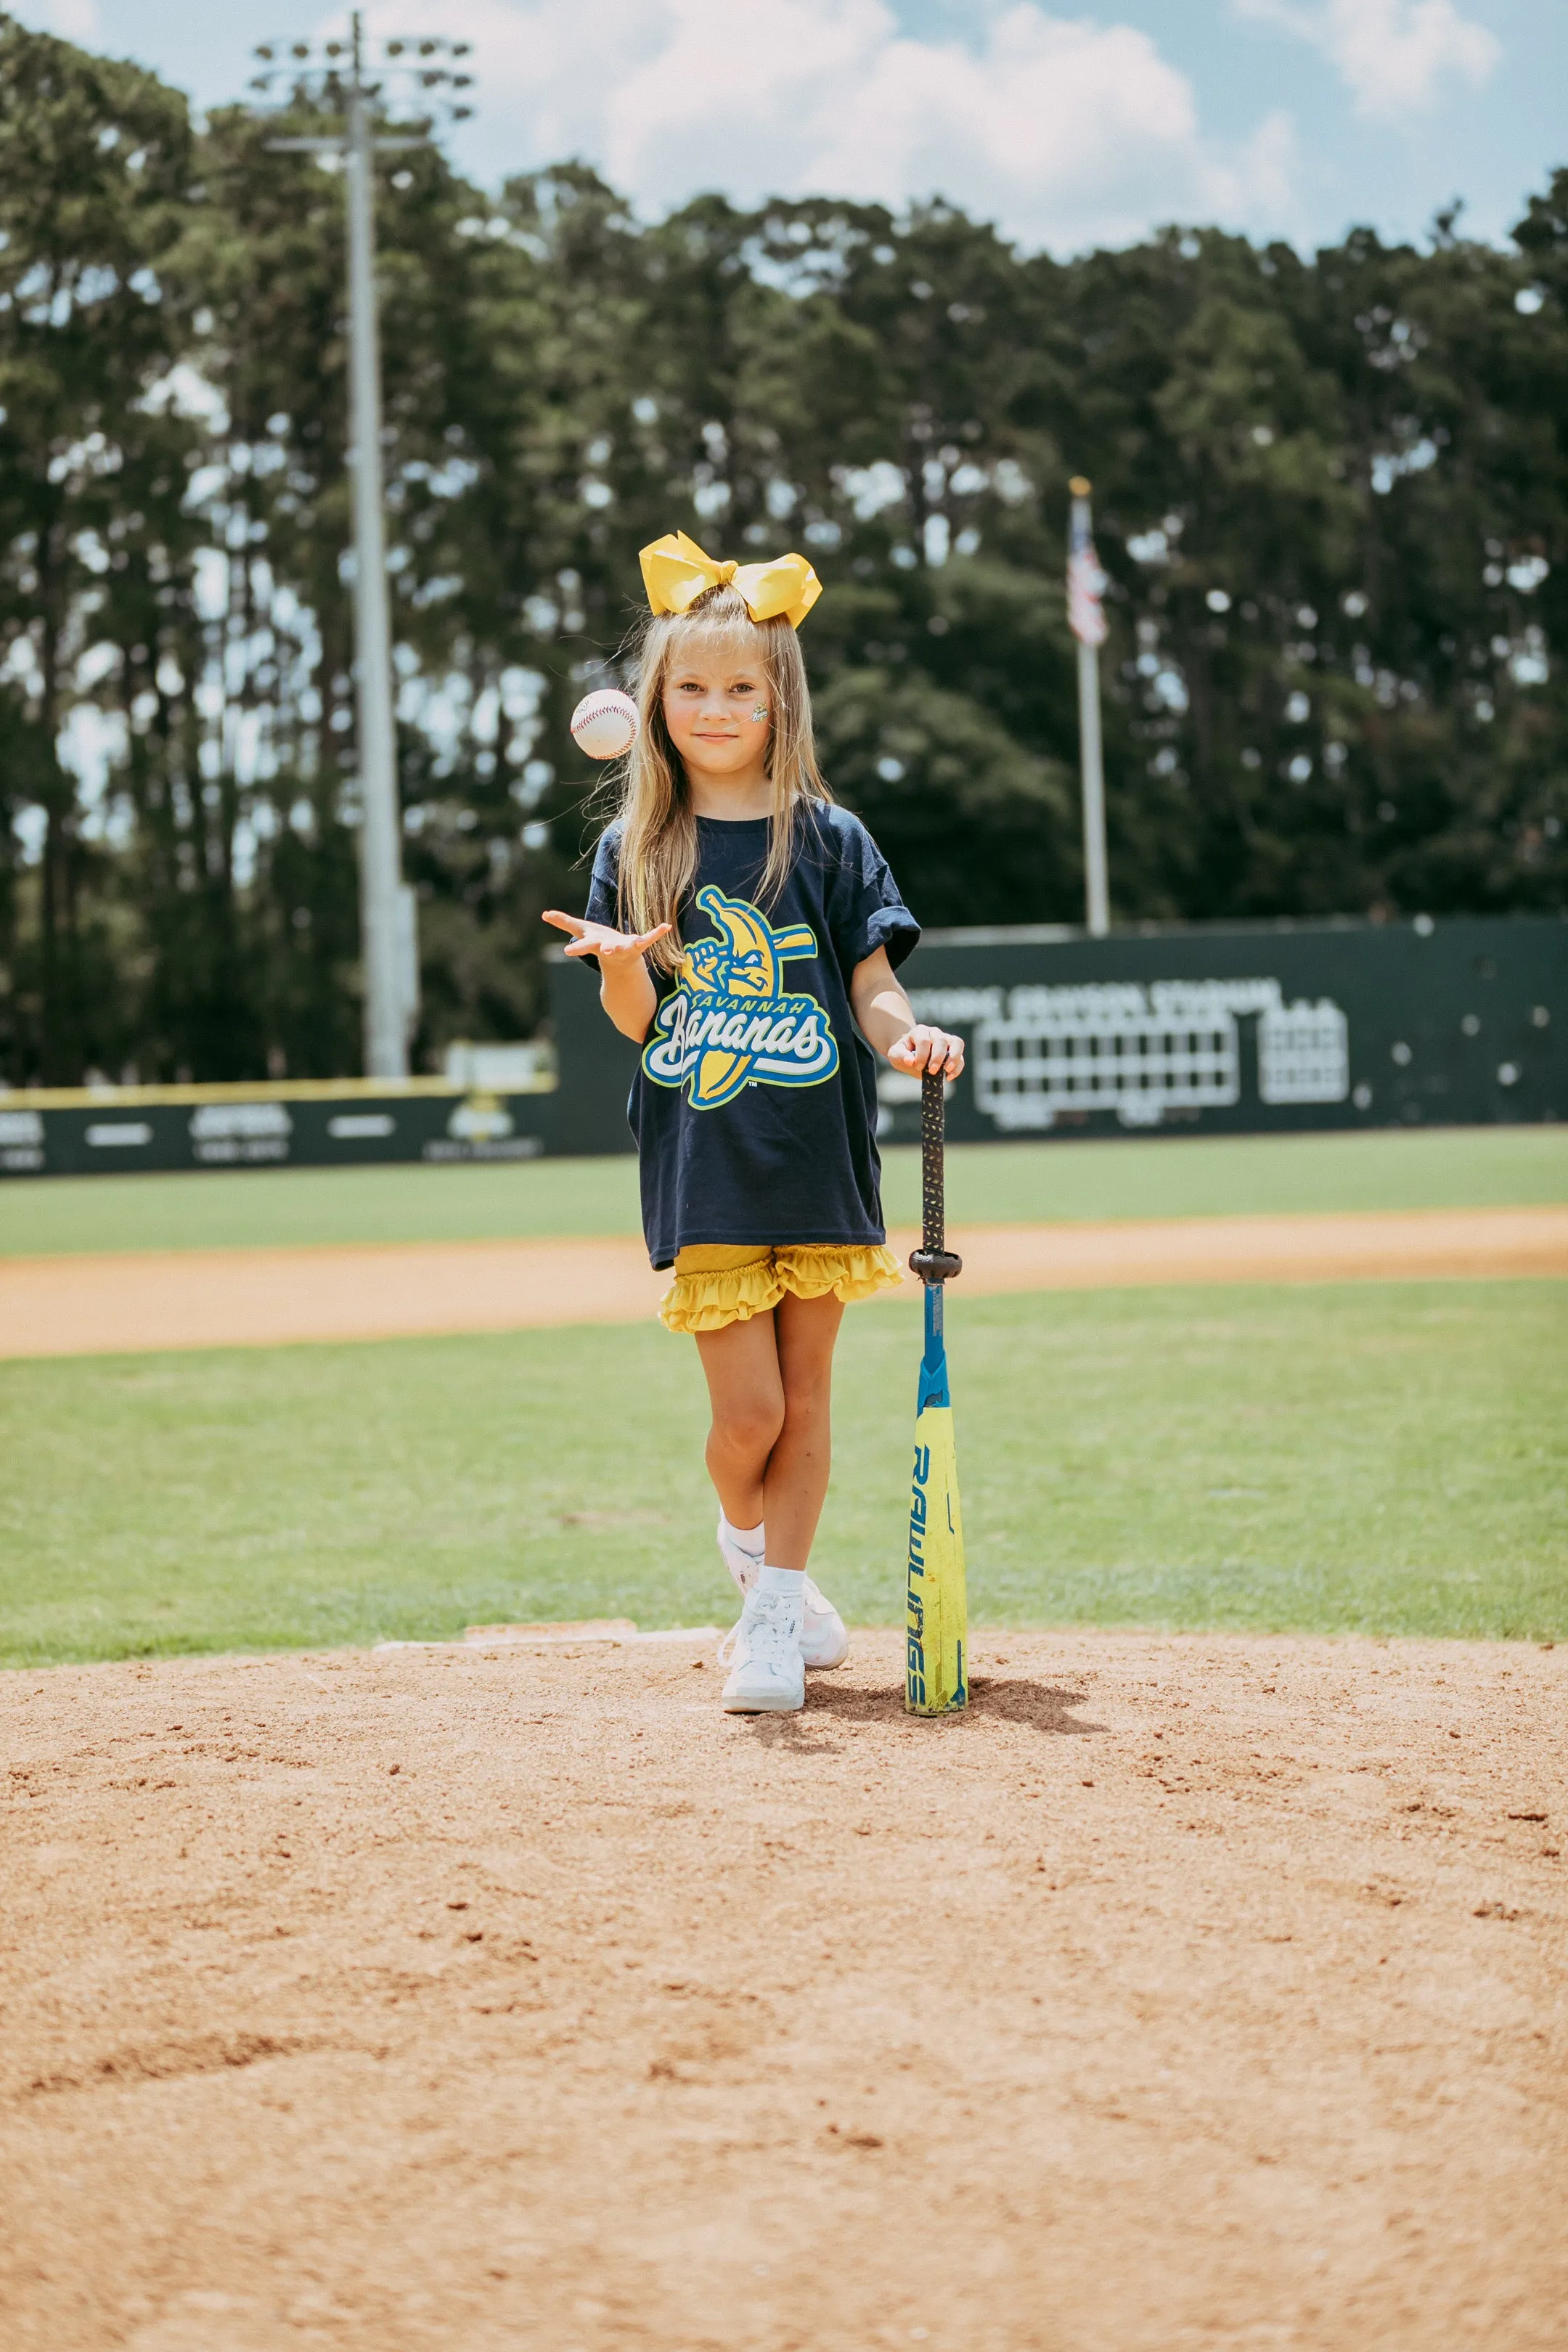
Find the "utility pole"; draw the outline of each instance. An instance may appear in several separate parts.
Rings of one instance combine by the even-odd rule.
[[[357,727],[362,811],[361,923],[364,975],[364,1063],[367,1076],[405,1077],[409,1031],[417,1012],[416,926],[410,890],[403,879],[386,564],[378,313],[374,278],[374,146],[370,103],[363,84],[361,16],[353,14],[353,60],[348,99],[346,157],[352,487],[355,551],[354,581]],[[414,929],[415,971],[407,971],[407,941],[399,934]]]
[[[378,312],[374,274],[374,157],[424,144],[431,132],[428,119],[409,122],[406,136],[377,136],[385,83],[367,79],[369,63],[360,12],[354,11],[349,41],[261,45],[255,53],[265,68],[250,86],[260,92],[285,81],[291,103],[342,115],[343,133],[273,140],[271,149],[339,157],[344,168],[348,255],[350,466],[354,540],[355,685],[361,818],[361,931],[363,976],[363,1058],[366,1076],[401,1080],[408,1076],[408,1045],[419,1004],[416,908],[413,891],[403,880],[386,551]],[[471,78],[436,60],[468,55],[468,43],[422,39],[384,41],[378,73],[414,76],[421,91],[468,87]],[[468,116],[468,105],[447,105],[452,120]]]
[[[1068,541],[1068,597],[1069,625],[1078,642],[1078,673],[1086,913],[1087,927],[1091,936],[1105,936],[1110,926],[1098,652],[1108,632],[1100,599],[1107,583],[1093,545],[1089,479],[1078,475],[1068,483],[1072,500]]]

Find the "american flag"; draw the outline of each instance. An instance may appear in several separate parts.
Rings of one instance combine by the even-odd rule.
[[[1092,539],[1088,499],[1074,497],[1072,508],[1068,572],[1068,603],[1069,625],[1075,636],[1083,644],[1097,648],[1106,640],[1108,626],[1101,606],[1101,597],[1108,582],[1099,562]]]

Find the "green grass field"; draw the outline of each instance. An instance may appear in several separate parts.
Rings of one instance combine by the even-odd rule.
[[[1524,1204],[1568,1201],[1568,1129],[1543,1127],[1233,1139],[1160,1139],[955,1147],[948,1155],[950,1223]],[[639,1231],[636,1161],[615,1158],[479,1167],[229,1172],[13,1181],[0,1184],[0,1256],[63,1252],[635,1234]],[[919,1152],[903,1146],[885,1155],[885,1209],[895,1224],[919,1222]]]
[[[450,1636],[472,1621],[628,1613],[645,1624],[728,1620],[700,1449],[705,1416],[694,1350],[654,1327],[335,1347],[0,1364],[0,1659],[14,1664],[145,1653],[363,1643],[383,1636]],[[975,1621],[1568,1638],[1568,1282],[1457,1283],[1316,1288],[1136,1291],[951,1300],[951,1340]],[[816,1567],[852,1620],[897,1619],[919,1310],[912,1300],[850,1311],[839,1355],[837,1471]]]

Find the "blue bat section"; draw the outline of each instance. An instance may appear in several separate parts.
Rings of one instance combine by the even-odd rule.
[[[943,1334],[943,1286],[933,1282],[925,1287],[925,1344],[921,1366],[917,1411],[924,1410],[928,1405],[945,1407],[951,1404]]]

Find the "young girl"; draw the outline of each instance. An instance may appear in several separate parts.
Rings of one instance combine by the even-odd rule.
[[[641,552],[652,615],[640,646],[638,738],[627,758],[622,808],[599,842],[584,920],[552,910],[544,919],[574,935],[567,956],[596,958],[605,1013],[643,1049],[628,1111],[639,1152],[645,1234],[653,1265],[675,1270],[661,1319],[696,1338],[712,1403],[706,1462],[720,1500],[719,1549],[744,1599],[722,1703],[732,1712],[791,1711],[804,1706],[804,1667],[837,1665],[848,1651],[843,1621],[805,1572],[828,1478],[830,1363],[844,1306],[901,1279],[881,1224],[873,1046],[902,1072],[962,1069],[963,1040],[918,1023],[894,973],[920,933],[865,826],[834,803],[816,763],[807,680],[795,633],[821,588],[799,555],[755,565],[716,564],[680,533]]]

